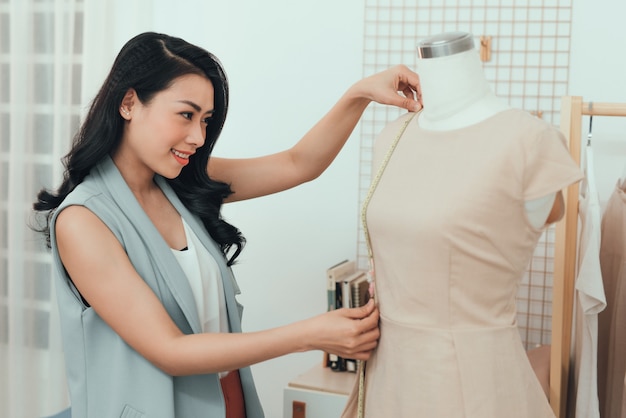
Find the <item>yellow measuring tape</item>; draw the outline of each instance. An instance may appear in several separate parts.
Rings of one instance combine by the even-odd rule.
[[[383,160],[377,172],[372,181],[362,207],[361,214],[361,220],[363,227],[368,252],[369,266],[369,281],[375,284],[375,275],[373,253],[367,223],[367,208],[376,189],[386,167],[399,141],[409,124],[416,114],[414,113],[405,120],[400,130],[394,139]],[[366,361],[359,361],[358,412],[358,418],[364,418],[365,383],[365,377]],[[375,299],[375,290],[370,296]]]

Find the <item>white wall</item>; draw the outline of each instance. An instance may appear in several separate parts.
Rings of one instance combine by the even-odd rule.
[[[152,19],[143,18],[138,24],[145,30],[156,30],[179,36],[204,47],[220,57],[229,76],[232,97],[227,125],[215,151],[216,155],[238,157],[255,156],[278,151],[290,146],[325,113],[346,88],[362,75],[363,0],[297,2],[286,0],[208,2],[200,0],[177,2],[159,0],[138,8],[152,15]],[[356,251],[358,212],[358,128],[334,164],[316,181],[278,195],[227,205],[224,211],[226,218],[240,228],[249,241],[235,270],[243,292],[240,299],[245,305],[244,328],[248,331],[270,328],[318,314],[325,309],[324,269],[342,258],[354,258]],[[569,94],[583,96],[585,101],[626,102],[626,28],[621,18],[626,15],[626,3],[609,0],[584,1],[574,0],[570,85]],[[595,118],[593,131],[600,196],[605,201],[626,164],[626,119]],[[287,356],[252,367],[267,418],[279,418],[282,412],[282,389],[290,379],[321,360],[321,353],[313,352]],[[127,30],[138,22],[114,25],[111,56],[106,59],[106,67],[123,42],[137,32]],[[126,2],[116,1],[121,11],[129,16]]]
[[[626,2],[617,2],[613,0],[596,0],[592,2],[581,0],[574,0],[570,72],[569,95],[582,96],[584,101],[626,103],[626,26],[622,17],[626,15]],[[592,144],[594,155],[596,178],[600,200],[603,205],[610,196],[619,177],[626,174],[626,117],[593,117]],[[589,128],[589,118],[584,116],[583,135],[586,136]]]

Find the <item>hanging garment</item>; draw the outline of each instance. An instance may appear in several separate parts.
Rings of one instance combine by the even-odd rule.
[[[624,381],[626,373],[626,192],[620,188],[619,181],[607,203],[602,220],[602,233],[600,253],[600,259],[607,302],[607,309],[599,315],[598,378],[601,415],[604,418],[626,418],[626,411],[623,407],[625,386]]]
[[[622,190],[626,190],[626,163],[623,168],[623,172],[618,182],[618,187],[622,189]]]
[[[516,297],[517,289],[543,229],[535,229],[527,219],[524,202],[555,192],[582,178],[581,170],[571,157],[560,132],[547,123],[520,110],[510,109],[472,126],[443,132],[420,129],[418,116],[410,122],[389,161],[368,206],[367,217],[376,274],[376,293],[380,311],[380,338],[378,347],[366,364],[364,408],[365,417],[540,418],[555,417],[526,355],[517,326]],[[376,140],[373,157],[374,171],[379,165],[408,114],[387,125]],[[356,384],[344,412],[343,417],[356,417],[358,388]]]
[[[621,414],[620,418],[626,418],[626,373],[625,373],[623,385],[624,385],[623,390],[622,397],[621,410]]]
[[[572,355],[573,367],[570,375],[568,416],[578,418],[599,418],[599,404],[597,388],[598,336],[598,315],[606,306],[600,261],[601,209],[596,186],[592,146],[588,145],[583,151],[582,166],[586,177],[581,183],[579,198],[579,224],[577,272],[575,283],[573,351]]]

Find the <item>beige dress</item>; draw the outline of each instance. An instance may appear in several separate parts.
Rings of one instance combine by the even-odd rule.
[[[369,205],[367,216],[376,270],[376,290],[381,314],[379,347],[366,365],[365,416],[370,418],[405,417],[444,418],[532,418],[553,417],[553,413],[527,359],[516,324],[516,290],[542,231],[532,227],[526,217],[524,202],[557,191],[582,178],[582,173],[570,156],[561,134],[550,125],[522,111],[513,109],[501,112],[482,122],[462,129],[442,132],[421,130],[416,116],[409,124],[390,160]],[[373,165],[376,171],[407,115],[388,125],[375,141]],[[356,417],[356,386],[342,416]]]

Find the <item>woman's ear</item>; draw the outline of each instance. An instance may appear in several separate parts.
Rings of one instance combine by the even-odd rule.
[[[135,101],[137,97],[134,89],[130,88],[125,94],[121,102],[120,109],[120,113],[122,117],[127,120],[130,120],[132,116],[132,112]]]

